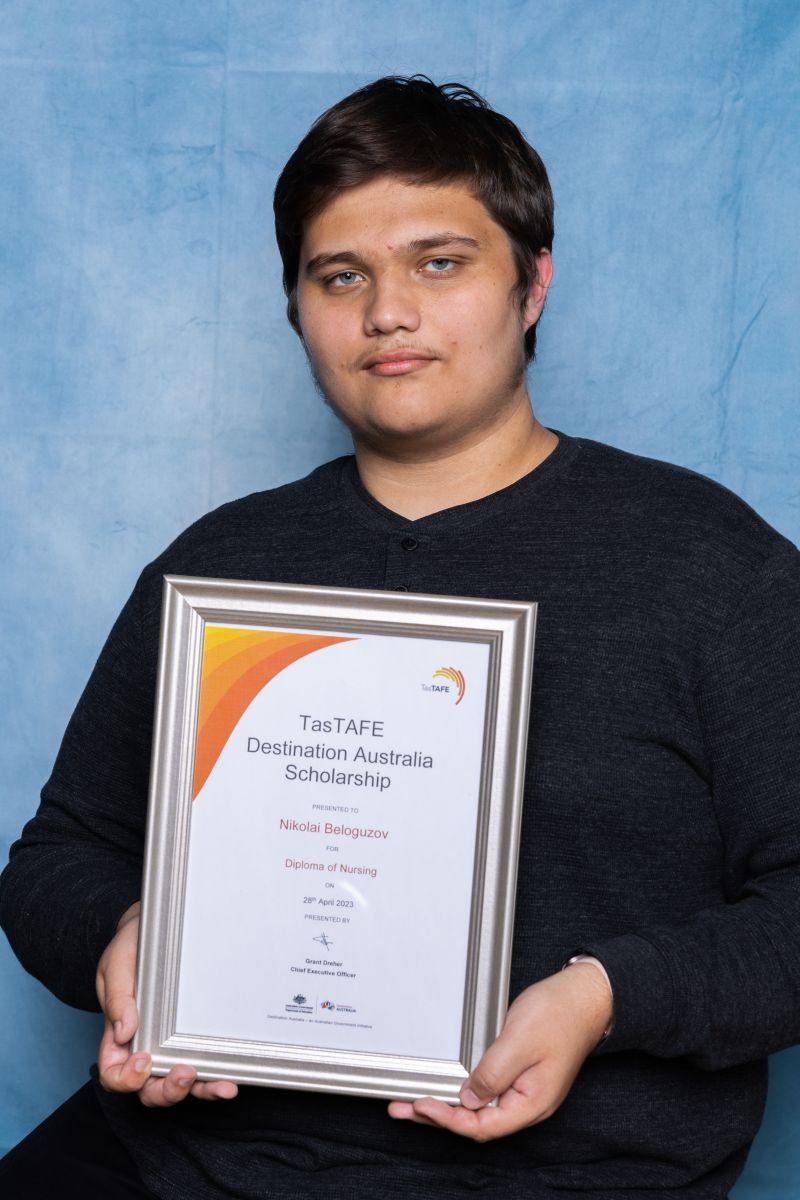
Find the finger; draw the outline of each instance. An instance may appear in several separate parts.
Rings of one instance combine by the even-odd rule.
[[[388,1111],[390,1118],[398,1120],[409,1120],[413,1122],[430,1126],[435,1125],[434,1121],[427,1117],[417,1113],[413,1103],[402,1101],[392,1101],[388,1106]]]
[[[459,1106],[452,1106],[440,1101],[427,1097],[413,1102],[414,1118],[418,1123],[428,1123],[465,1137],[480,1140],[486,1140],[482,1135],[482,1121],[481,1114]]]
[[[120,1016],[113,1021],[114,1038],[118,1045],[123,1046],[129,1045],[139,1026],[138,1009],[134,998],[130,997],[124,1005]]]
[[[114,974],[110,972],[106,974],[104,992],[101,1002],[104,1013],[113,1027],[113,1036],[118,1045],[125,1045],[130,1042],[138,1028],[138,1011],[133,991],[133,978],[127,976],[123,979],[119,977],[119,973]]]
[[[543,1119],[546,1113],[539,1113],[532,1107],[515,1107],[483,1108],[477,1112],[461,1107],[454,1107],[437,1100],[426,1098],[413,1103],[393,1102],[389,1105],[389,1115],[395,1119],[404,1119],[423,1125],[438,1127],[478,1142],[484,1142],[509,1135]]]
[[[139,1091],[149,1076],[152,1064],[149,1055],[143,1053],[131,1056],[126,1049],[118,1046],[114,1040],[112,1027],[107,1024],[107,1029],[102,1038],[98,1058],[99,1081],[105,1090],[125,1092]]]
[[[388,1104],[388,1115],[394,1119],[410,1119],[414,1116],[413,1103],[406,1101],[393,1101]]]
[[[196,1081],[197,1075],[195,1070],[188,1066],[179,1065],[174,1067],[163,1077],[150,1077],[141,1089],[139,1097],[142,1104],[148,1107],[168,1107],[176,1104],[185,1099]]]
[[[116,1074],[129,1057],[127,1049],[118,1046],[115,1041],[112,1027],[110,1022],[106,1020],[98,1052],[98,1069],[101,1083],[104,1087],[108,1087],[111,1081],[111,1073]]]
[[[97,991],[101,1007],[105,1015],[113,1026],[115,1039],[120,1046],[129,1043],[138,1028],[138,1011],[134,994],[134,973],[135,967],[133,958],[122,962],[110,959],[106,967],[98,972]]]
[[[182,1066],[174,1067],[164,1078],[150,1077],[142,1091],[140,1098],[144,1105],[150,1107],[165,1107],[178,1103],[190,1094],[196,1098],[209,1101],[234,1099],[238,1093],[238,1086],[231,1081],[199,1081],[193,1068]]]
[[[192,1087],[191,1094],[196,1098],[209,1101],[234,1099],[238,1094],[238,1086],[231,1081],[198,1081]]]
[[[497,1107],[486,1107],[473,1111],[462,1106],[455,1107],[431,1098],[425,1098],[414,1102],[415,1118],[421,1122],[426,1121],[458,1135],[482,1142],[506,1136],[536,1121],[535,1113]]]

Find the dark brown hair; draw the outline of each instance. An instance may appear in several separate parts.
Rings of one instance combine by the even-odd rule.
[[[390,174],[413,184],[442,184],[463,181],[510,238],[518,272],[517,292],[521,308],[536,274],[536,253],[553,247],[553,197],[544,164],[510,119],[494,111],[478,93],[459,83],[434,84],[427,76],[385,76],[354,92],[320,115],[288,161],[276,185],[274,200],[276,236],[283,263],[283,284],[288,298],[287,313],[292,326],[299,332],[296,292],[304,223],[328,204],[341,189],[356,186]],[[525,333],[525,349],[528,362],[535,356],[536,325]]]

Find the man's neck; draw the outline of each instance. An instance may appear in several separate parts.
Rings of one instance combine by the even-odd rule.
[[[379,503],[410,520],[415,520],[445,509],[477,500],[509,486],[539,466],[555,449],[559,439],[536,420],[528,405],[516,418],[498,429],[488,431],[485,437],[467,446],[458,446],[412,458],[356,442],[355,450],[359,473],[364,486]]]

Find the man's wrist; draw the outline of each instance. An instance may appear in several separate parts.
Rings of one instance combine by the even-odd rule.
[[[602,978],[606,986],[609,1002],[608,1019],[604,1022],[605,1026],[599,1038],[597,1045],[601,1045],[608,1037],[612,1031],[614,1026],[613,1005],[614,1001],[613,990],[607,971],[601,962],[594,956],[579,954],[573,956],[564,963],[562,971],[577,964],[588,964],[595,969]]]
[[[121,916],[117,923],[116,932],[119,932],[122,927],[134,918],[139,916],[141,904],[141,902],[137,900]]]

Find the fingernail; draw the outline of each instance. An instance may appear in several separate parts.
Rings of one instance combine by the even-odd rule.
[[[123,1026],[122,1020],[118,1020],[114,1022],[113,1029],[116,1042],[117,1041],[121,1041]]]
[[[145,1055],[139,1055],[134,1058],[133,1063],[134,1069],[138,1072],[143,1073],[148,1068],[148,1057]]]
[[[477,1109],[485,1105],[469,1087],[464,1087],[460,1094],[460,1099],[462,1106],[472,1109]]]
[[[190,1074],[182,1074],[177,1077],[177,1081],[178,1085],[182,1087],[186,1087],[193,1083],[194,1079],[194,1076]]]

